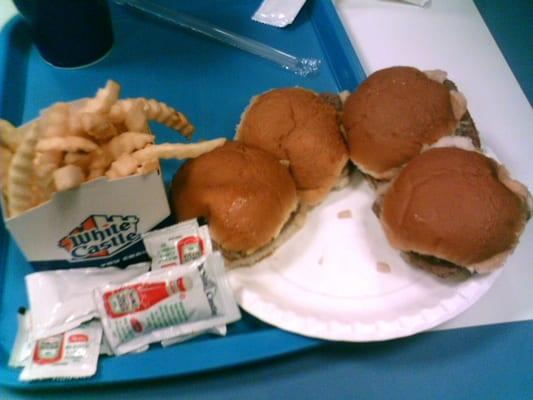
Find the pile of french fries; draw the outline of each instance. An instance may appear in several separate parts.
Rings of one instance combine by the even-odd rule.
[[[179,132],[186,138],[191,139],[194,127],[184,115],[166,104],[153,99],[139,98],[120,99],[120,85],[110,79],[104,88],[98,90],[95,97],[69,103],[56,103],[42,112],[37,120],[18,128],[4,120],[0,120],[0,183],[7,205],[7,212],[10,217],[16,216],[48,200],[56,192],[73,189],[88,181],[104,176],[111,180],[137,174],[147,174],[159,168],[159,159],[178,159],[193,158],[219,147],[225,142],[224,138],[196,143],[170,143],[156,144],[148,124],[149,121],[157,121]]]

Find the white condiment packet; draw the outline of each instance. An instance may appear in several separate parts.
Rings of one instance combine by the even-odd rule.
[[[33,273],[26,276],[26,287],[28,295],[32,319],[31,330],[31,338],[35,340],[49,337],[72,329],[97,316],[97,310],[94,303],[93,290],[107,283],[114,282],[118,283],[129,280],[148,271],[150,266],[149,262],[132,265],[125,269],[120,269],[115,267],[101,268],[82,268],[47,271]]]
[[[212,253],[212,244],[207,225],[200,226],[195,218],[166,228],[149,232],[143,235],[143,240],[146,250],[152,261],[152,270],[178,265],[186,265],[201,258],[205,258]]]
[[[252,17],[253,20],[262,23],[278,27],[284,27],[292,23],[305,3],[305,0],[264,0]]]
[[[204,259],[212,253],[212,242],[207,225],[199,226],[197,219],[191,219],[169,227],[149,232],[143,235],[143,242],[148,253],[152,260],[152,265],[151,270],[155,270],[171,266],[182,265],[187,265],[200,259]],[[224,337],[227,331],[225,324],[208,330],[207,332],[199,332],[193,335],[185,335],[166,340],[161,343],[164,347],[191,339],[205,333],[210,333]]]
[[[96,373],[98,359],[102,333],[102,326],[97,322],[93,321],[63,333],[35,341],[33,347],[32,356],[22,371],[20,376],[20,380],[25,381],[48,379],[67,379],[89,377]]]
[[[95,300],[106,337],[113,352],[118,355],[130,352],[151,343],[175,338],[186,335],[193,335],[238,320],[240,316],[240,312],[233,297],[233,293],[226,278],[223,259],[220,253],[213,253],[205,260],[186,266],[174,266],[149,272],[122,284],[108,284],[94,291]]]
[[[100,348],[100,353],[101,355],[114,356],[114,354],[105,335],[102,335],[101,343]],[[148,345],[141,347],[131,352],[132,353],[139,353],[147,351],[149,349],[149,345]]]

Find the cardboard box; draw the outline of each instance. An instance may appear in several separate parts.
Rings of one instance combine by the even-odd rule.
[[[161,172],[158,170],[146,175],[136,175],[114,180],[103,177],[84,183],[80,187],[67,191],[54,193],[50,200],[13,218],[7,218],[7,208],[1,195],[2,215],[6,228],[34,269],[39,270],[97,266],[101,267],[112,266],[124,267],[134,263],[149,260],[140,236],[162,223],[170,216],[170,210]],[[88,98],[84,98],[68,102],[73,111],[83,107]],[[19,129],[30,126],[33,120],[22,125]]]
[[[50,200],[18,216],[11,218],[6,217],[6,207],[2,198],[2,211],[5,225],[28,260],[36,270],[94,266],[124,266],[148,259],[142,242],[141,235],[157,226],[171,214],[160,170],[147,175],[131,176],[111,181],[104,177],[85,183],[78,188],[54,194]]]

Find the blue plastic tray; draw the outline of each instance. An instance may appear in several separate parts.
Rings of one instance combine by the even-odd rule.
[[[18,16],[8,23],[0,36],[0,117],[19,124],[36,117],[40,109],[58,101],[67,101],[92,95],[111,78],[122,84],[122,97],[152,97],[164,101],[185,113],[197,127],[196,140],[225,136],[232,137],[241,114],[252,96],[274,87],[299,86],[325,91],[353,90],[365,76],[331,0],[309,1],[291,26],[279,29],[253,22],[250,18],[260,1],[202,1],[200,5],[179,5],[181,10],[299,56],[322,58],[323,62],[320,74],[311,78],[299,77],[259,58],[181,30],[127,10],[112,7],[115,36],[115,45],[109,56],[95,66],[74,70],[56,69],[45,63],[31,43],[26,26]],[[222,338],[202,338],[165,349],[155,346],[145,353],[118,357],[101,357],[96,375],[88,380],[50,381],[26,383],[17,381],[20,371],[8,368],[7,363],[16,332],[16,314],[19,307],[27,305],[23,276],[33,271],[1,224],[0,229],[0,385],[29,389],[78,386],[136,381],[188,374],[274,357],[318,345],[323,342],[277,330],[248,315],[229,328],[228,335]],[[153,126],[159,141],[180,141],[179,135],[163,127]],[[163,163],[165,182],[169,182],[179,164],[176,160]],[[169,7],[177,7],[169,1]]]

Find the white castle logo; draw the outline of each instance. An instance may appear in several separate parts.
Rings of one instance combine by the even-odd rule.
[[[138,241],[141,237],[137,232],[138,217],[132,215],[126,216],[114,215],[110,216],[104,215],[92,215],[86,219],[77,227],[59,241],[58,245],[68,251],[74,259],[80,259],[107,257]]]

